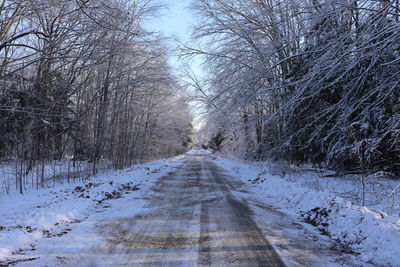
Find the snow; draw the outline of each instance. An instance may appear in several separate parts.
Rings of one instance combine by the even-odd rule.
[[[38,186],[37,182],[41,180],[43,174],[44,187],[52,187],[55,183],[59,182],[63,183],[69,181],[66,179],[59,179],[65,177],[76,177],[68,179],[73,180],[80,179],[89,175],[91,171],[90,167],[87,161],[75,161],[75,167],[71,160],[55,160],[41,164],[37,164],[25,175],[27,166],[24,164],[19,164],[19,159],[14,159],[14,162],[0,162],[0,201],[2,201],[3,196],[9,193],[13,194],[19,192],[19,188],[15,184],[16,177],[20,171],[21,172],[24,180],[24,192],[34,189]],[[106,166],[111,164],[102,161],[102,165]]]
[[[302,222],[311,224],[319,230],[321,236],[329,236],[335,243],[335,249],[340,252],[356,255],[358,259],[367,264],[383,266],[400,266],[400,260],[398,256],[400,249],[400,218],[399,214],[400,208],[399,194],[395,194],[393,199],[388,202],[388,196],[387,192],[391,192],[398,185],[398,181],[382,178],[369,181],[368,188],[375,183],[376,191],[368,191],[365,202],[371,204],[365,206],[354,204],[358,199],[355,191],[360,193],[357,182],[361,177],[322,177],[320,173],[291,166],[268,162],[250,163],[234,161],[211,155],[216,163],[235,176],[251,186],[253,193],[261,197],[268,198],[268,203],[278,210],[296,218]],[[325,174],[331,174],[325,170]],[[384,188],[386,193],[382,194]],[[387,211],[391,211],[390,216]]]
[[[261,203],[268,203],[272,213],[268,216],[257,217],[257,224],[260,218],[272,227],[277,226],[278,231],[271,231],[268,238],[273,245],[281,243],[285,234],[300,234],[313,228],[312,236],[308,238],[316,243],[324,253],[330,249],[330,245],[322,245],[322,240],[330,240],[338,254],[349,255],[357,260],[358,265],[399,266],[400,237],[399,194],[396,190],[399,181],[384,178],[364,177],[364,188],[360,176],[335,177],[332,172],[269,162],[251,163],[232,161],[206,152],[216,164],[225,169],[228,175],[235,176],[248,186],[249,192],[239,197],[259,199]],[[137,165],[118,171],[108,171],[91,178],[69,184],[57,184],[52,188],[26,191],[22,196],[16,193],[4,196],[0,200],[0,265],[17,263],[22,266],[56,266],[61,264],[78,265],[83,262],[88,263],[108,262],[107,254],[101,251],[106,245],[100,235],[94,234],[102,222],[110,218],[120,218],[131,217],[143,211],[149,189],[156,181],[184,163],[184,156]],[[280,256],[290,260],[292,248],[287,249],[288,253],[278,248]],[[302,257],[305,247],[298,246],[296,257]],[[293,229],[289,229],[288,225],[299,226],[297,233]],[[99,248],[99,253],[95,253],[87,248]],[[262,208],[254,206],[252,209],[257,213]],[[284,223],[280,212],[288,217]]]
[[[134,166],[120,171],[108,171],[86,180],[70,184],[57,184],[52,188],[26,191],[24,195],[14,194],[3,196],[0,203],[0,265],[18,263],[22,265],[32,266],[34,258],[35,266],[57,266],[67,258],[63,254],[68,255],[69,259],[73,254],[77,264],[82,257],[87,257],[85,250],[90,246],[95,246],[104,241],[92,234],[96,223],[110,217],[130,215],[139,212],[144,202],[136,199],[147,187],[153,184],[156,180],[181,164],[180,157],[170,158]],[[66,244],[74,244],[68,248]],[[74,235],[67,235],[72,231]]]

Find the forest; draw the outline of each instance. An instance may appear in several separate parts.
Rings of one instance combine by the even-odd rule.
[[[206,103],[206,130],[202,134],[203,142],[211,149],[251,160],[263,160],[270,159],[317,165],[344,172],[382,171],[396,176],[400,175],[400,6],[399,0],[252,0],[200,0],[193,4],[201,21],[194,30],[194,37],[198,45],[184,45],[182,54],[187,57],[200,56],[204,58],[209,69],[206,78],[200,82],[192,77],[191,84],[198,89],[200,99]]]
[[[0,158],[3,174],[13,172],[1,185],[8,190],[12,183],[22,192],[28,187],[45,187],[45,180],[51,177],[77,177],[96,174],[101,169],[113,168],[118,169],[137,163],[178,155],[190,149],[196,141],[211,150],[252,161],[275,160],[301,164],[311,164],[345,173],[383,172],[390,176],[400,176],[400,2],[396,0],[209,0],[191,1],[191,8],[197,18],[189,42],[178,42],[175,49],[163,34],[145,27],[146,21],[154,20],[167,3],[155,0],[134,1],[114,0],[1,0],[0,6]],[[168,59],[173,52],[179,54],[182,62],[201,57],[204,76],[184,69],[182,77],[173,72]],[[194,138],[193,116],[200,110],[203,125]],[[190,101],[201,104],[194,113]]]
[[[400,0],[0,0],[0,266],[368,266],[400,266]]]
[[[144,28],[143,21],[156,15],[161,5],[155,1],[50,0],[1,0],[0,8],[0,161],[14,165],[16,183],[22,193],[28,182],[24,180],[29,173],[36,172],[36,181],[32,181],[33,186],[44,186],[45,166],[57,164],[62,160],[68,160],[68,173],[78,172],[77,164],[84,161],[90,163],[85,168],[88,173],[94,174],[104,167],[121,168],[135,163],[177,155],[187,150],[190,145],[192,128],[186,93],[171,72],[167,62],[168,48],[164,43],[163,37]]]

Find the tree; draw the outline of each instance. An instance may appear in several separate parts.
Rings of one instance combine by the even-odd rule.
[[[143,20],[154,16],[161,6],[156,0],[137,1],[115,0],[73,1],[67,0],[57,1],[53,0],[23,1],[1,1],[0,10],[3,18],[0,22],[1,41],[0,46],[0,121],[2,125],[0,132],[0,159],[13,158],[22,165],[17,183],[23,192],[26,181],[24,177],[41,163],[42,167],[56,160],[73,159],[74,166],[77,161],[89,161],[92,174],[105,167],[122,168],[130,164],[181,153],[189,148],[191,131],[190,116],[177,116],[179,110],[186,114],[190,113],[188,106],[182,99],[182,90],[171,74],[166,60],[167,48],[160,36],[144,29]],[[44,186],[43,179],[39,185]]]
[[[207,91],[207,106],[210,114],[206,128],[215,125],[214,137],[223,132],[225,140],[221,147],[242,147],[246,149],[232,149],[240,152],[244,157],[259,159],[267,158],[284,159],[297,162],[323,164],[341,170],[353,170],[362,169],[399,171],[397,154],[398,148],[398,101],[399,97],[398,76],[399,43],[398,26],[398,1],[374,1],[324,0],[312,1],[284,0],[262,1],[201,0],[195,3],[194,7],[202,20],[193,35],[204,47],[185,46],[182,50],[184,56],[203,55],[212,71],[201,92]],[[225,116],[230,114],[229,124],[221,123],[215,113]]]

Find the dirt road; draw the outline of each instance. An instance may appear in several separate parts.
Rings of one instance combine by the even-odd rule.
[[[185,158],[183,165],[174,172],[160,179],[147,197],[144,212],[131,217],[101,223],[98,227],[98,231],[107,241],[108,247],[99,249],[97,253],[111,255],[102,265],[116,266],[120,265],[127,266],[285,266],[252,218],[252,212],[244,202],[235,198],[233,192],[237,190],[244,190],[242,184],[224,173],[204,152],[194,151]]]

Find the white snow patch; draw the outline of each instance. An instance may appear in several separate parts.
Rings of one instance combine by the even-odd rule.
[[[94,234],[95,222],[116,216],[129,216],[139,211],[145,202],[135,198],[146,188],[152,184],[160,177],[165,175],[181,164],[182,155],[171,159],[165,159],[137,165],[118,171],[107,171],[89,179],[85,179],[67,184],[56,184],[51,188],[26,191],[24,195],[19,195],[16,191],[9,195],[3,195],[0,199],[0,265],[12,264],[19,260],[19,265],[36,266],[56,266],[64,263],[70,255],[75,255],[76,264],[79,264],[79,259],[85,256],[87,248],[101,244],[102,240]],[[74,231],[73,235],[67,234]]]
[[[323,234],[329,235],[337,244],[337,250],[347,253],[359,254],[359,258],[366,263],[384,266],[400,266],[400,260],[398,256],[400,249],[400,203],[398,195],[388,201],[387,192],[391,192],[397,186],[398,181],[387,179],[368,180],[368,184],[363,189],[360,183],[360,178],[355,176],[349,177],[332,177],[331,173],[325,172],[330,177],[322,177],[321,173],[298,169],[293,171],[292,166],[275,164],[270,162],[254,163],[237,162],[219,157],[209,156],[220,166],[252,187],[257,194],[264,197],[279,210],[315,225]],[[360,197],[365,189],[364,196],[365,206],[360,205]],[[375,187],[376,191],[368,190]]]

